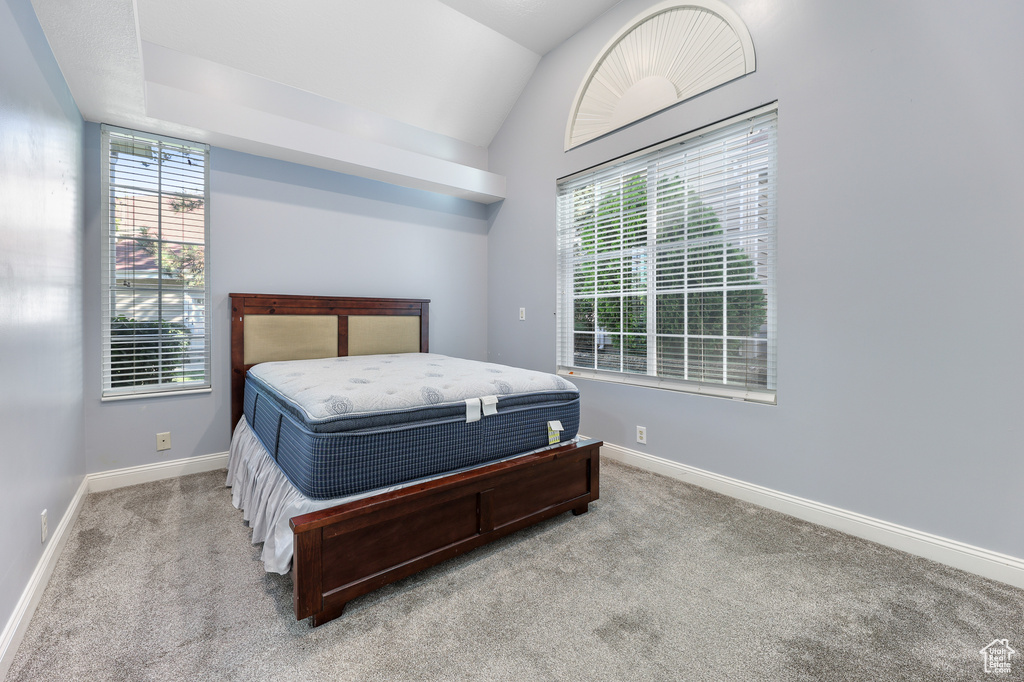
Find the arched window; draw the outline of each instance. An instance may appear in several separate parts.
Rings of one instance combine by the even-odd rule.
[[[718,0],[702,0],[686,4],[670,1],[659,4],[633,19],[605,47],[589,70],[576,95],[566,129],[565,150],[570,149],[753,71],[755,67],[753,44],[744,23],[732,9]]]

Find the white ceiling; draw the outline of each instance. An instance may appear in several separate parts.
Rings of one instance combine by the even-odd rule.
[[[272,0],[32,0],[35,11],[84,118],[203,142],[485,202],[497,201],[504,196],[504,178],[486,171],[486,150],[543,55],[615,4],[619,0],[307,0],[301,3]]]

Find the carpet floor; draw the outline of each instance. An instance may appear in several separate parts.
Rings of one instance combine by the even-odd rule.
[[[315,629],[293,619],[290,577],[265,573],[240,512],[232,508],[222,470],[89,495],[8,673],[7,682],[78,680],[733,680],[1024,680],[1024,591],[991,581],[667,478],[603,460],[601,498],[580,518],[566,514],[350,602],[343,617]],[[980,650],[997,638],[1019,651],[1007,675],[986,674]]]

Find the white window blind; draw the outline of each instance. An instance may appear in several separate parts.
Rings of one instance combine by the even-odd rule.
[[[776,107],[772,105],[566,178],[558,182],[558,370],[564,374],[763,402],[775,403],[776,373],[775,276],[776,226]]]
[[[102,126],[103,190],[107,226],[103,250],[103,351],[102,364],[103,398],[210,389],[211,341],[208,313],[210,299],[208,270],[209,216],[208,146],[200,144],[111,127]]]

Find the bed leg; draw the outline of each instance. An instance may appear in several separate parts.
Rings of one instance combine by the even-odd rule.
[[[585,503],[582,505],[572,509],[571,511],[574,516],[578,516],[587,513],[589,510],[589,505]]]
[[[317,627],[325,623],[335,619],[341,616],[347,603],[345,603],[317,613],[310,617],[310,622],[313,627]]]

